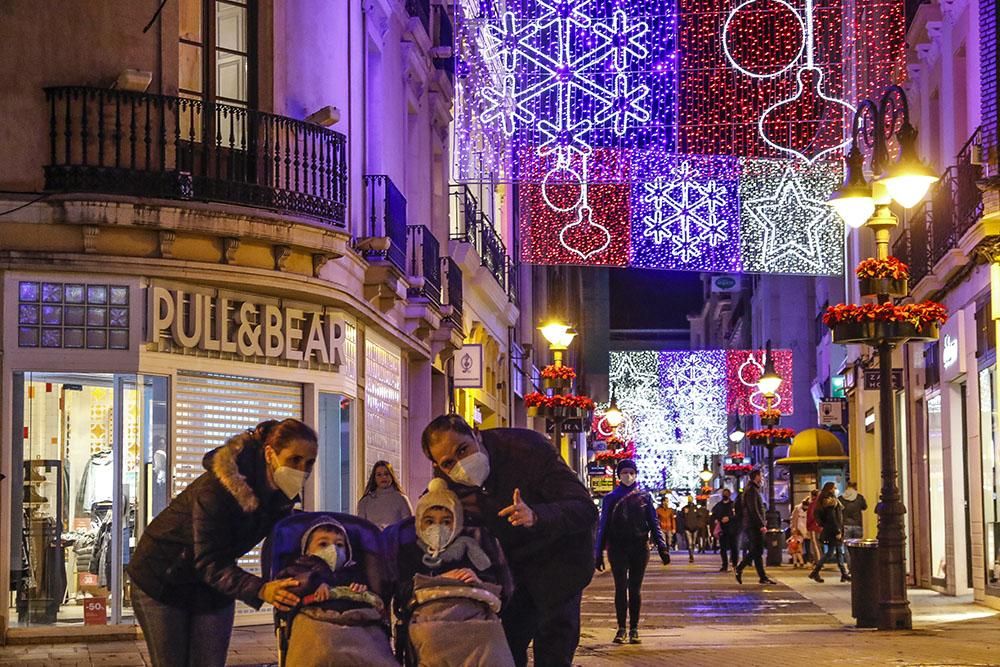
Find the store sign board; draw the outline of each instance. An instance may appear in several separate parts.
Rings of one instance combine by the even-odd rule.
[[[456,388],[480,389],[484,386],[483,373],[484,362],[483,353],[483,346],[479,344],[466,344],[454,355],[454,383]]]
[[[819,422],[821,426],[842,426],[844,423],[844,413],[846,405],[846,400],[839,398],[825,398],[820,402],[819,415]]]
[[[942,327],[940,339],[941,351],[941,381],[946,382],[953,382],[966,373],[965,310],[958,310],[952,314],[947,323]]]
[[[282,300],[251,296],[217,290],[194,289],[152,284],[149,289],[148,304],[147,341],[169,351],[198,350],[220,356],[224,354],[262,363],[272,363],[275,359],[290,362],[314,363],[335,369],[343,363],[343,349],[346,327],[343,317],[322,307],[287,303]]]
[[[864,369],[864,390],[879,390],[881,385],[881,373],[880,369]],[[893,390],[903,390],[903,370],[894,368],[891,372],[891,384]]]
[[[601,476],[590,476],[590,487],[592,493],[598,493],[602,494],[609,493],[614,490],[614,477],[611,475],[605,475]]]

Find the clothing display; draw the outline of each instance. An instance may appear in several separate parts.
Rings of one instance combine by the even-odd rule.
[[[91,513],[95,504],[112,500],[114,495],[114,474],[113,457],[110,451],[97,453],[91,456],[84,468],[76,498],[76,512],[78,516]]]
[[[24,510],[22,527],[21,576],[17,586],[16,607],[19,623],[53,623],[65,596],[67,585],[65,562],[65,551],[62,538],[62,462],[57,460],[38,459],[25,462]]]

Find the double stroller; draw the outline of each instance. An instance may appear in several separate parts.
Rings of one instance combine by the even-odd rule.
[[[288,571],[302,556],[310,529],[325,520],[342,526],[350,543],[351,561],[346,572],[338,567],[336,572],[368,587],[370,604],[353,603],[348,611],[330,611],[331,603],[313,604],[309,596],[291,612],[273,612],[281,667],[332,667],[406,665],[439,665],[443,667],[499,666],[511,663],[498,613],[501,601],[512,589],[508,569],[497,542],[468,527],[461,534],[482,545],[494,566],[484,575],[494,583],[467,584],[438,576],[413,575],[409,560],[418,546],[412,518],[381,532],[374,524],[353,515],[330,512],[300,512],[278,522],[262,551],[263,574],[268,580],[290,576]],[[394,600],[397,663],[390,648],[390,626],[388,610]]]
[[[392,588],[388,578],[381,532],[374,524],[353,515],[331,512],[298,512],[282,520],[275,526],[262,551],[262,572],[267,580],[286,577],[302,556],[309,530],[325,521],[343,528],[349,541],[351,558],[345,569],[337,568],[340,575],[367,586],[368,592],[362,595],[345,590],[343,595],[333,594],[329,601],[318,603],[309,596],[304,598],[301,604],[289,612],[274,611],[274,621],[281,667],[316,667],[385,666],[398,664],[392,656],[390,645],[390,629],[387,610]]]

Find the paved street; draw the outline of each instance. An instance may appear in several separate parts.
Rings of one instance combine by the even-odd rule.
[[[584,631],[577,663],[584,667],[612,665],[739,665],[748,667],[785,664],[836,665],[962,665],[973,666],[1000,665],[1000,617],[990,610],[925,591],[911,591],[916,629],[911,632],[887,634],[852,628],[849,615],[849,585],[837,583],[832,574],[822,586],[806,579],[806,572],[785,566],[770,573],[783,583],[775,586],[758,586],[751,575],[741,587],[730,574],[719,573],[716,555],[698,556],[695,565],[689,565],[684,557],[675,553],[673,564],[665,568],[652,560],[644,589],[642,646],[620,646],[610,643],[615,629],[611,573],[599,574],[586,594],[583,610]],[[0,647],[0,665],[39,666],[135,666],[149,664],[137,642],[110,642],[106,643]],[[269,627],[236,628],[230,659],[232,665],[267,665],[275,660],[274,644]]]

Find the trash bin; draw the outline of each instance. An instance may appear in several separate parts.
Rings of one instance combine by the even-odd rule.
[[[860,628],[878,628],[879,605],[878,554],[878,539],[849,539],[844,541],[850,555],[852,581],[851,582],[852,615],[856,620],[856,626]]]

